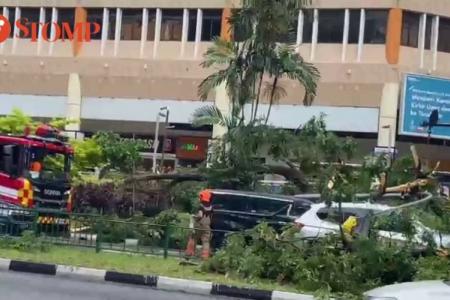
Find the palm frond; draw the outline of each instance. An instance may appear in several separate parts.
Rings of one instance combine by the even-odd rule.
[[[233,117],[224,116],[220,110],[220,109],[212,105],[199,108],[194,112],[193,117],[193,126],[198,127],[209,125],[216,125],[223,126],[229,128],[233,125]]]
[[[225,82],[227,82],[229,70],[225,69],[226,70],[220,70],[210,75],[202,81],[198,88],[198,94],[201,100],[203,101],[207,100],[208,96],[212,90],[220,85]]]
[[[234,43],[220,38],[216,38],[213,45],[210,47],[208,49],[204,55],[205,60],[201,64],[202,67],[206,68],[210,67],[214,65],[227,65],[235,59],[235,48]]]

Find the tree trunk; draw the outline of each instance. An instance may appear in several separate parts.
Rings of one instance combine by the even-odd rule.
[[[254,113],[253,120],[255,120],[257,116],[258,109],[260,98],[261,91],[262,87],[264,72],[261,72],[259,80],[257,93],[256,100],[255,108]]]
[[[269,108],[266,116],[265,125],[267,125],[271,111],[273,103],[275,91],[278,81],[278,77],[275,77],[273,82],[272,87],[270,99]]]

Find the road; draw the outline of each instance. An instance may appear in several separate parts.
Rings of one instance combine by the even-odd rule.
[[[30,300],[81,300],[145,300],[195,300],[218,299],[222,300],[227,298],[186,295],[188,294],[159,291],[144,287],[106,283],[102,283],[75,281],[49,276],[10,272],[0,272],[0,299],[17,300],[21,300],[25,299]]]

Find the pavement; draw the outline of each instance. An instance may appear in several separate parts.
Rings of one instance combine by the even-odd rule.
[[[145,287],[103,282],[93,282],[79,281],[63,278],[44,275],[14,272],[0,272],[0,299],[17,300],[21,300],[25,299],[30,300],[77,300],[81,299],[86,300],[147,300],[188,300],[227,299],[223,297],[204,296],[150,289]]]

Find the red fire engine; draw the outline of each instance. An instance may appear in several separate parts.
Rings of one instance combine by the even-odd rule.
[[[67,221],[56,217],[52,217],[52,212],[71,212],[72,204],[70,192],[70,164],[73,153],[73,148],[65,142],[64,138],[58,130],[46,125],[41,125],[36,131],[36,135],[29,135],[27,131],[24,136],[0,135],[0,205],[3,210],[7,207],[15,209],[26,208],[35,208],[46,213],[40,213],[39,224],[52,224],[67,225]]]

